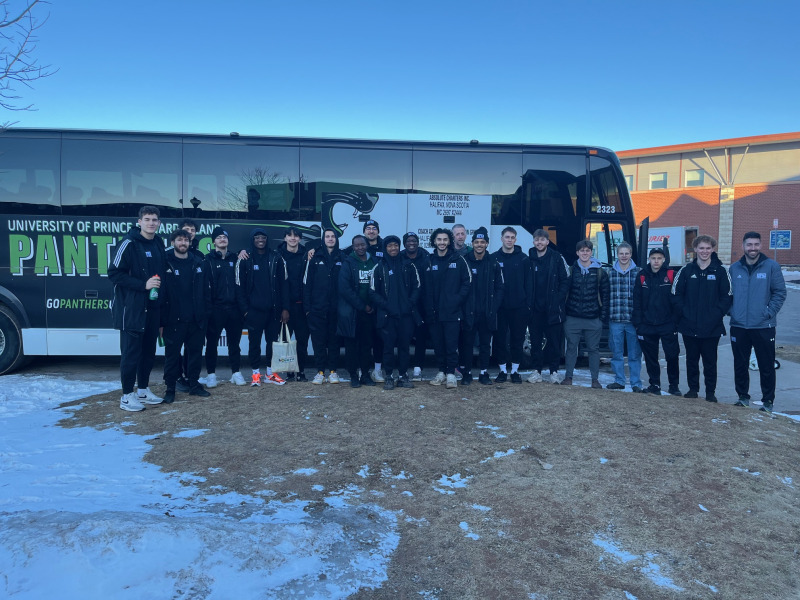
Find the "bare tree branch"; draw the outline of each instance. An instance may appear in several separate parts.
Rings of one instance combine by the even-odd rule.
[[[38,30],[42,28],[47,21],[48,15],[41,19],[34,14],[34,8],[38,5],[49,4],[46,0],[30,0],[16,10],[13,0],[0,0],[0,108],[13,111],[35,110],[32,104],[19,104],[21,98],[16,89],[21,85],[32,89],[32,82],[53,74],[57,71],[50,65],[40,65],[35,55]]]

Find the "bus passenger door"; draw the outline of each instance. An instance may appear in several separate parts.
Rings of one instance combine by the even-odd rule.
[[[637,251],[638,265],[642,267],[647,264],[648,256],[649,224],[649,217],[646,217],[641,224],[638,233],[638,240]]]

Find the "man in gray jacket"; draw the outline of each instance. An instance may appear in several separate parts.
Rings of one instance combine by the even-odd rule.
[[[760,410],[771,413],[775,396],[776,377],[775,372],[775,352],[776,318],[786,298],[787,293],[780,265],[761,252],[761,237],[759,233],[750,231],[744,235],[743,244],[744,256],[730,267],[730,274],[733,302],[730,313],[731,346],[734,362],[735,388],[739,398],[736,406],[748,406],[750,398],[749,391],[749,360],[751,349],[754,349],[759,367],[763,406]]]

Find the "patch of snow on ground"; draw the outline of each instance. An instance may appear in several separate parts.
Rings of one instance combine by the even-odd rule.
[[[457,473],[451,476],[444,475],[436,482],[440,485],[452,489],[446,490],[439,488],[434,485],[434,489],[443,494],[454,494],[453,488],[463,488],[467,487],[468,483],[472,476],[462,477],[460,473]]]
[[[183,430],[177,433],[173,434],[173,437],[178,438],[193,438],[201,436],[209,430],[207,429],[197,429],[193,430]]]
[[[638,570],[657,586],[669,589],[675,591],[684,591],[684,589],[678,586],[667,576],[662,573],[660,565],[655,562],[656,554],[652,553],[648,553],[642,556],[631,553],[623,549],[620,544],[608,536],[604,535],[596,534],[592,540],[594,544],[602,549],[623,564],[633,563],[634,568]],[[604,560],[601,556],[600,561]]]
[[[736,467],[732,467],[732,469],[741,472],[749,474],[755,476],[760,476],[761,473],[756,471],[750,471],[749,469],[745,468]]]
[[[492,456],[487,458],[480,461],[482,464],[494,459],[496,459],[512,455],[516,453],[516,449],[510,449],[506,451],[496,451]]]
[[[701,511],[705,512],[709,512],[709,510],[701,504],[698,504],[699,507]]]
[[[323,509],[306,513],[307,502],[268,502],[255,496],[201,492],[193,483],[202,479],[190,474],[165,473],[142,459],[148,450],[147,437],[123,432],[119,425],[105,430],[59,427],[56,422],[69,417],[72,408],[57,408],[62,403],[118,389],[116,383],[71,381],[55,377],[14,375],[3,376],[0,397],[0,476],[4,484],[0,489],[0,570],[4,577],[3,590],[8,596],[52,598],[77,597],[89,600],[110,598],[289,597],[344,598],[363,588],[374,588],[386,580],[389,558],[398,545],[396,514],[371,505],[351,506],[346,500],[357,497],[360,490],[353,485],[329,496]],[[123,421],[113,400],[113,417]]]
[[[469,524],[465,522],[459,522],[459,526],[462,530],[466,532],[465,537],[475,540],[481,539],[479,535],[472,532],[470,530]]]

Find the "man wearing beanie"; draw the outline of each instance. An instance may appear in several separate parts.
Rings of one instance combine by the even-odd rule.
[[[489,243],[488,230],[484,227],[480,227],[474,233],[472,239],[472,249],[464,256],[472,274],[472,282],[465,309],[465,321],[459,353],[462,376],[461,385],[470,385],[473,379],[472,375],[473,351],[476,334],[479,341],[479,383],[490,386],[492,382],[488,373],[491,345],[491,336],[497,328],[497,312],[502,301],[504,289],[502,272],[494,256],[488,255],[486,251]]]
[[[414,321],[422,321],[415,309],[421,285],[419,275],[413,263],[405,260],[400,256],[400,240],[397,236],[391,235],[384,239],[385,254],[373,271],[369,296],[371,304],[377,308],[376,326],[382,338],[384,348],[383,363],[386,369],[384,387],[385,391],[395,389],[393,374],[395,363],[395,348],[397,348],[398,387],[409,388],[414,387],[408,378],[409,356],[409,346],[414,327]]]
[[[235,275],[236,255],[228,249],[229,241],[227,231],[218,226],[213,229],[211,236],[214,248],[206,257],[211,289],[212,310],[208,321],[206,333],[206,365],[207,373],[206,386],[211,389],[218,385],[216,374],[219,341],[222,331],[226,332],[229,359],[232,372],[231,382],[243,386],[245,383],[240,371],[241,356],[240,345],[243,327],[243,318],[236,301],[236,280]]]
[[[412,381],[422,381],[421,367],[424,363],[429,339],[429,323],[425,313],[425,298],[427,282],[430,271],[430,253],[425,249],[420,247],[418,234],[412,231],[404,234],[403,239],[404,250],[401,254],[404,259],[414,264],[420,277],[421,288],[417,305],[417,311],[421,318],[420,322],[415,323],[413,336],[414,342],[414,349]]]

